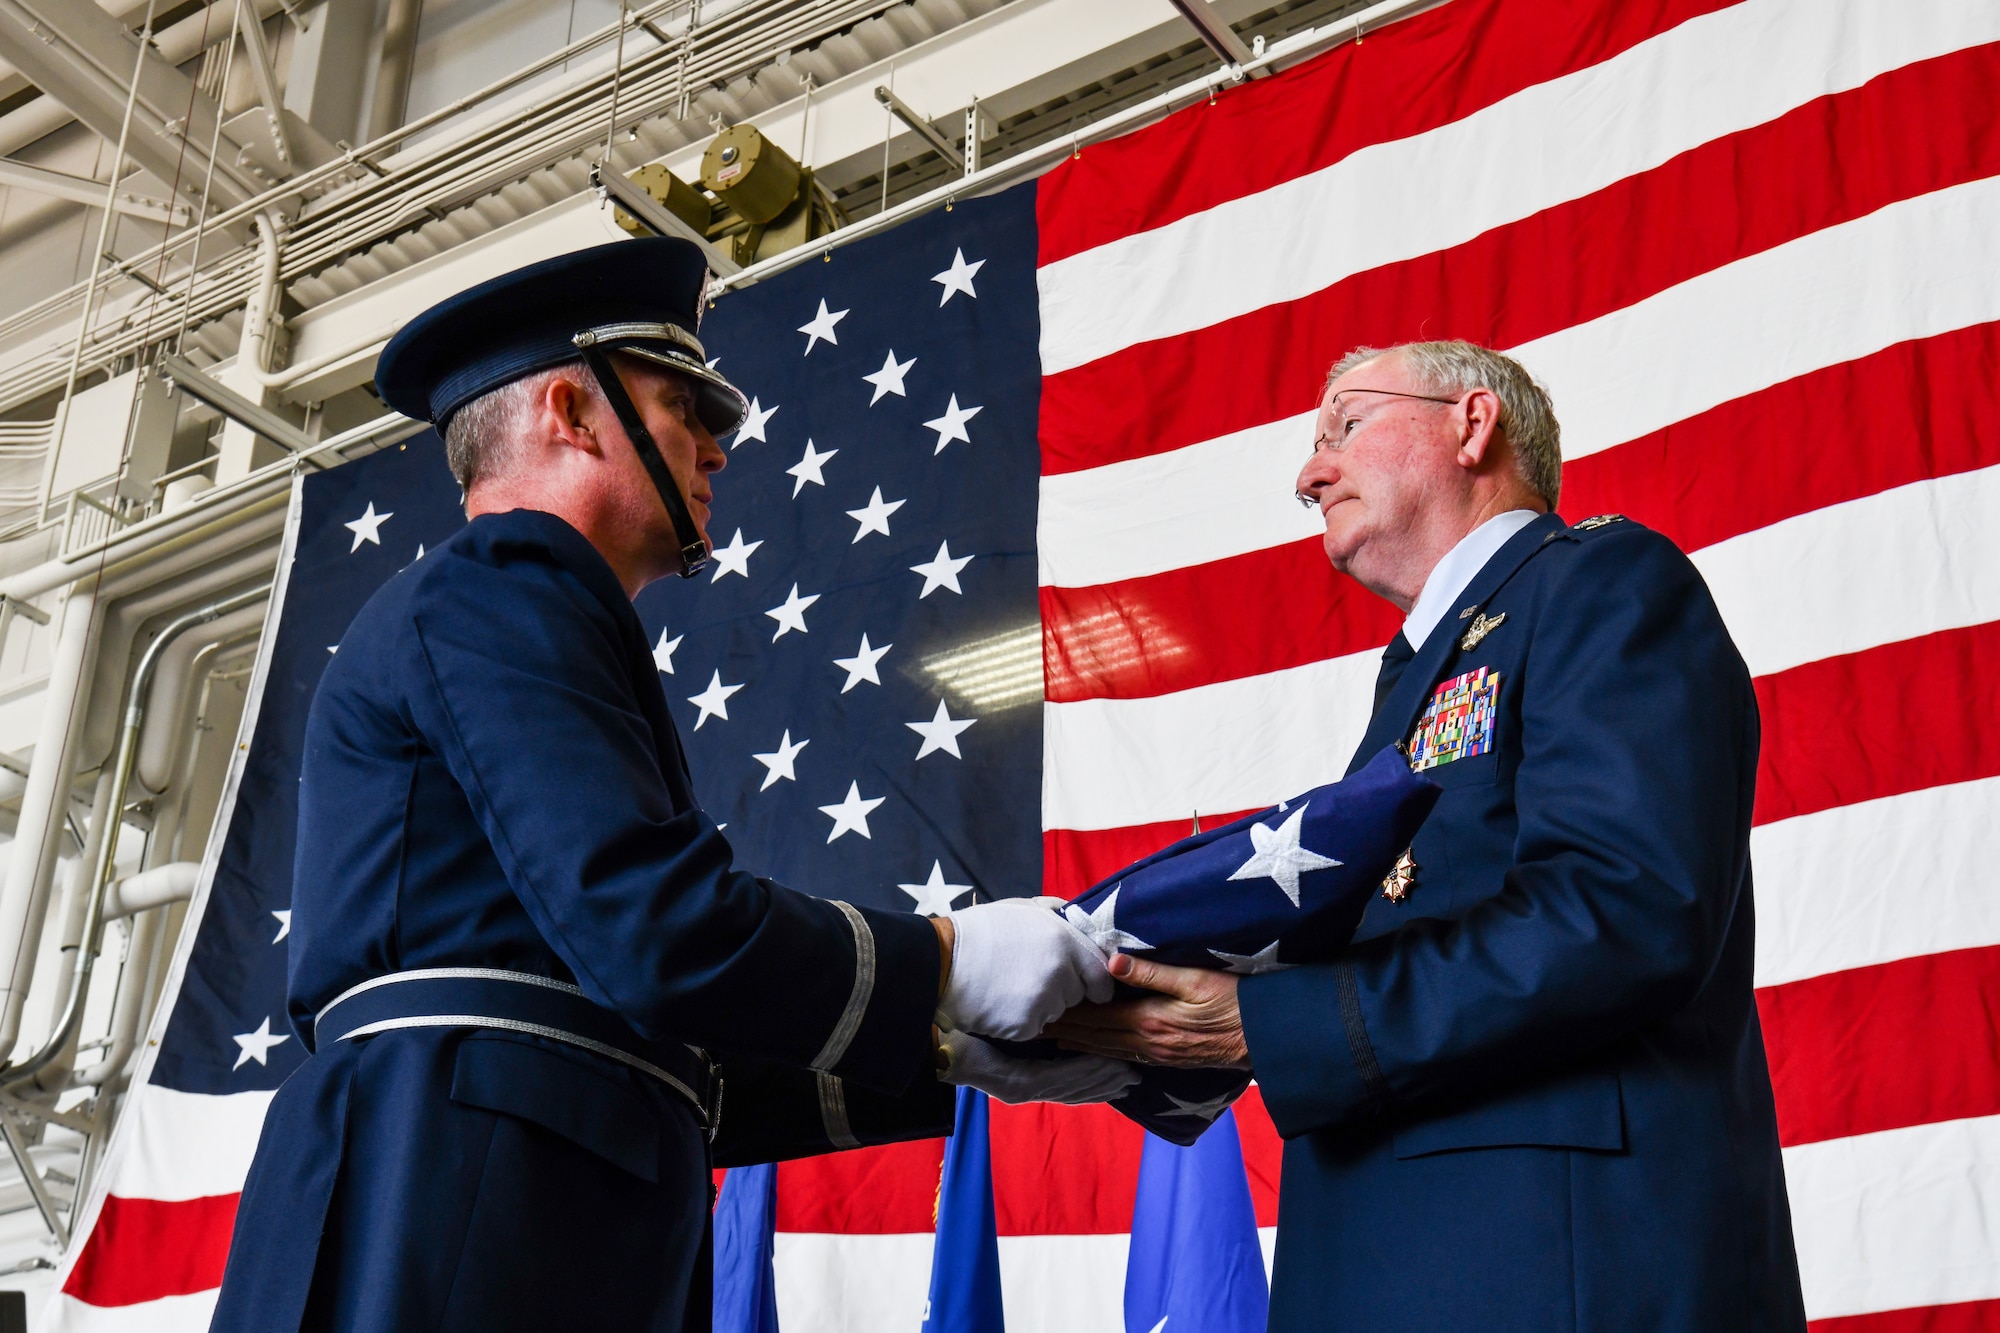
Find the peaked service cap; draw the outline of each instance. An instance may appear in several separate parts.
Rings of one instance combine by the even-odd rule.
[[[708,364],[697,334],[708,272],[705,256],[693,243],[679,238],[653,237],[600,245],[531,264],[460,292],[415,316],[390,340],[377,363],[376,386],[385,403],[407,416],[430,421],[442,433],[459,407],[486,393],[535,372],[578,360],[584,344],[630,353],[687,376],[696,386],[697,414],[705,427],[718,438],[737,428],[747,411],[746,397]]]

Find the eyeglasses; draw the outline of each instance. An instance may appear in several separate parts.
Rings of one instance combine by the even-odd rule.
[[[1444,397],[1362,387],[1340,391],[1328,401],[1337,411],[1340,399],[1348,394],[1367,393],[1435,403],[1455,405],[1463,400],[1464,395]],[[1344,432],[1338,440],[1314,439],[1314,450],[1316,454],[1322,451],[1338,452],[1346,448],[1349,442],[1348,435]],[[1307,509],[1317,508],[1318,503],[1315,497],[1305,492],[1296,492],[1294,497]],[[1347,423],[1353,424],[1353,418],[1346,418]]]

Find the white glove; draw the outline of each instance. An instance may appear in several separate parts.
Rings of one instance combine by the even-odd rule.
[[[1014,1104],[1033,1101],[1055,1102],[1073,1105],[1114,1100],[1139,1081],[1139,1070],[1126,1062],[1092,1055],[1065,1055],[1053,1060],[1024,1059],[1008,1055],[977,1036],[955,1031],[942,1032],[940,1043],[948,1058],[947,1069],[938,1076],[946,1083],[974,1087],[1003,1102]]]
[[[980,904],[951,913],[955,939],[949,980],[938,1009],[942,1027],[1012,1040],[1030,1040],[1068,1009],[1087,999],[1101,1003],[1110,1000],[1114,986],[1104,958],[1092,942],[1059,914],[1060,899],[1015,899]]]

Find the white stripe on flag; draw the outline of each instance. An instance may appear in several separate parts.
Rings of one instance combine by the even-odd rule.
[[[1967,256],[1988,255],[2000,230],[2000,176],[1907,200],[1850,223],[1822,230],[1682,283],[1621,311],[1509,350],[1551,387],[1568,459],[1595,452],[1817,369],[1853,360],[1899,342],[2000,320],[2000,264],[1967,264]],[[1067,587],[1092,586],[1263,549],[1321,531],[1320,520],[1291,499],[1294,480],[1310,449],[1311,417],[1301,415],[1154,456],[1041,479],[1040,581]],[[1798,449],[1835,447],[1824,440],[1798,440]]]
[[[2000,1298],[2000,1117],[1981,1117],[1899,1129],[1787,1148],[1783,1153],[1808,1318],[1819,1318]]]
[[[1296,477],[1311,453],[1314,414],[1306,413],[1167,452],[1041,479],[1037,528],[1039,580],[1043,586],[1085,587],[1201,564],[1318,535],[1325,530],[1319,511],[1302,507],[1295,499]]]
[[[1794,517],[1697,551],[1691,557],[1703,574],[1754,676],[1937,632],[2000,619],[2000,466],[1916,483]],[[1852,447],[1868,448],[1863,430]],[[1800,447],[1820,447],[1820,442],[1800,441]]]
[[[217,1299],[217,1292],[212,1290],[179,1296],[171,1296],[125,1306],[94,1306],[56,1292],[33,1325],[41,1333],[207,1333]]]
[[[1910,198],[1709,271],[1625,308],[1509,349],[1549,390],[1562,425],[1564,456],[1574,459],[1632,440],[1717,406],[1820,368],[1850,361],[1902,342],[2000,319],[2000,264],[1988,263],[2000,225],[2000,177],[1989,177]],[[1800,440],[1799,448],[1827,447],[1823,441]]]
[[[1755,985],[1765,987],[1916,956],[2000,944],[2000,894],[1992,891],[1993,867],[2000,864],[2000,777],[1905,793],[1808,814],[1759,827],[1751,834],[1757,910]]]
[[[1044,829],[1103,829],[1260,808],[1340,777],[1365,731],[1381,654],[1379,649],[1150,698],[1045,704]]]
[[[781,1232],[775,1234],[774,1264],[779,1323],[785,1333],[848,1333],[862,1329],[905,1330],[914,1333],[923,1324],[935,1236],[930,1233],[853,1234]]]
[[[1123,1292],[1130,1238],[1125,1234],[1002,1236],[998,1242],[1005,1316],[1008,1328],[1046,1333],[1103,1333],[1123,1329]]]
[[[1317,291],[1355,273],[1450,248],[1487,231],[1641,173],[1705,142],[1767,122],[1819,96],[1860,86],[1884,71],[2000,38],[2000,6],[1975,3],[1912,5],[1905,0],[1750,0],[1687,22],[1595,66],[1536,85],[1434,131],[1362,148],[1332,166],[1040,268],[1043,371],[1051,375],[1141,342],[1184,333]],[[1506,144],[1533,144],[1532,153],[1495,152]]]
[[[130,1137],[119,1156],[107,1188],[112,1195],[159,1200],[181,1200],[239,1193],[243,1187],[273,1092],[250,1092],[227,1095],[191,1094],[148,1083],[132,1101]]]

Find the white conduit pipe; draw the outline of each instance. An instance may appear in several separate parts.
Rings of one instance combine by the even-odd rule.
[[[93,664],[91,649],[98,625],[98,601],[93,583],[85,583],[72,590],[62,606],[39,732],[4,881],[0,881],[0,1052],[10,1052],[19,1037],[21,1004],[41,934],[47,896],[42,887],[53,868],[74,759],[74,712],[88,687]]]
[[[107,889],[104,915],[107,920],[121,919],[174,902],[188,901],[192,895],[202,867],[197,862],[177,861],[154,867],[113,882]]]

